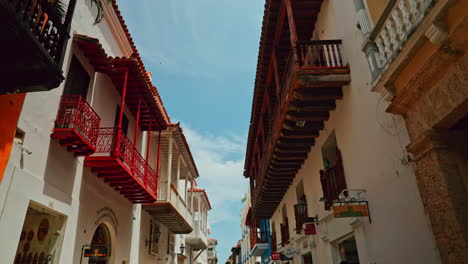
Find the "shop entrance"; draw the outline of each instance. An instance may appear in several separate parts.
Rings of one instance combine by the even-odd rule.
[[[62,241],[63,241],[63,230],[65,218],[46,209],[35,205],[30,205],[28,208],[16,252],[14,264],[21,264],[25,263],[38,264],[49,264],[58,263]]]
[[[338,247],[340,256],[340,263],[347,264],[359,264],[359,259],[357,247],[354,235],[338,243]]]
[[[111,252],[110,253],[111,246],[110,233],[108,229],[105,224],[100,224],[97,228],[93,236],[91,243],[91,247],[98,247],[102,248],[107,249],[107,256],[105,257],[92,257],[90,258],[88,263],[91,264],[108,264]]]

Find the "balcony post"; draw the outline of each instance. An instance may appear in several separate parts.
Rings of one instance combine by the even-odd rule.
[[[146,153],[145,157],[146,161],[146,163],[148,163],[150,154],[150,149],[151,137],[152,121],[150,121],[149,130],[147,134],[147,138]]]
[[[137,150],[138,132],[140,118],[141,102],[141,97],[139,97],[138,102],[137,114],[135,123],[134,132],[134,138],[133,143],[135,153]],[[132,170],[134,170],[136,153],[133,155],[132,162]]]
[[[170,135],[169,133],[168,146],[168,160],[167,179],[167,199],[169,202],[170,198],[171,191],[172,165],[173,147],[173,137],[172,132]]]
[[[125,69],[124,76],[122,92],[121,100],[120,105],[120,109],[118,125],[117,130],[116,140],[114,154],[113,152],[114,157],[119,155],[120,145],[120,141],[122,130],[122,123],[124,111],[127,86],[128,76],[128,69]]]
[[[178,183],[179,185],[180,175],[181,160],[181,156],[178,152],[177,162],[177,166],[176,177],[175,187],[177,191],[178,196],[180,196],[179,192]]]
[[[158,138],[158,142],[157,159],[157,166],[156,164],[157,169],[156,173],[156,177],[159,178],[160,162],[160,153],[161,133],[161,129],[159,132]]]
[[[296,25],[293,11],[291,3],[291,0],[284,0],[287,13],[289,29],[290,31],[290,36],[291,48],[293,53],[294,63],[294,69],[295,71],[299,70],[299,61],[297,52],[296,43],[298,41],[298,37],[296,29]]]
[[[147,133],[147,142],[146,146],[145,165],[145,172],[144,181],[145,185],[147,185],[148,179],[148,172],[150,168],[149,167],[149,162],[148,164],[150,152],[151,138],[152,120],[150,122],[149,129]]]
[[[372,27],[370,23],[369,18],[365,9],[365,4],[364,6],[363,0],[354,0],[354,3],[360,28],[364,37],[364,43],[361,50],[365,53],[372,76],[372,81],[375,81],[379,76],[381,74],[382,68],[379,50],[375,42],[370,39],[372,31]]]

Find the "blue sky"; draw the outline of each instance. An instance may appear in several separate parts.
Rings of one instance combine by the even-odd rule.
[[[219,240],[218,250],[220,263],[224,263],[230,253],[230,249],[240,237],[239,214],[242,205],[241,200],[248,187],[248,182],[242,177],[246,141],[250,118],[250,114],[264,2],[263,0],[166,0],[118,0],[119,6],[146,66],[154,75],[153,82],[157,86],[172,121],[180,121],[188,140],[200,173],[199,186],[206,189],[214,208],[210,213],[210,219],[213,232],[210,236]]]

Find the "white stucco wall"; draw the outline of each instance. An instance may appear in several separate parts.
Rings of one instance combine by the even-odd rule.
[[[129,260],[134,221],[140,221],[139,214],[134,214],[135,207],[126,199],[106,184],[87,168],[83,168],[83,158],[76,158],[55,140],[51,140],[51,135],[65,81],[59,87],[48,92],[28,93],[17,126],[26,133],[23,146],[15,143],[0,188],[0,233],[2,237],[0,244],[0,263],[13,263],[17,246],[28,206],[30,201],[66,218],[63,245],[58,263],[79,263],[82,245],[89,244],[97,225],[103,222],[108,226],[113,236],[111,254],[112,263],[124,263]],[[64,61],[63,70],[66,78],[72,54],[76,55],[90,75],[90,87],[87,99],[101,118],[101,126],[113,126],[116,107],[121,98],[109,78],[104,74],[96,73],[81,52],[70,39]],[[98,38],[103,47],[110,56],[122,56],[122,53],[106,22],[94,26],[94,18],[96,14],[96,7],[91,5],[91,1],[77,1],[71,32],[77,34]],[[133,129],[135,121],[132,115],[125,109],[129,122],[128,137],[133,140]],[[144,137],[140,135],[137,146],[141,146]]]
[[[363,53],[359,51],[362,41],[362,33],[357,29],[353,1],[326,0],[322,6],[318,20],[316,29],[321,39],[343,39],[344,58],[350,63],[352,82],[343,88],[343,100],[338,100],[336,110],[331,112],[329,121],[325,122],[325,128],[320,134],[305,161],[271,219],[275,224],[278,243],[281,235],[279,224],[283,222],[281,208],[286,203],[289,225],[289,231],[294,249],[299,249],[302,254],[312,250],[314,263],[339,263],[337,249],[333,246],[336,241],[353,232],[355,236],[361,263],[440,263],[435,243],[431,232],[430,225],[418,192],[412,163],[403,162],[406,155],[405,147],[409,141],[403,120],[399,117],[385,113],[386,104],[379,95],[370,91],[370,73]],[[319,176],[319,170],[323,169],[321,147],[333,130],[336,134],[337,142],[342,155],[348,189],[367,189],[366,195],[372,219],[372,224],[365,218],[354,218],[334,219],[330,212],[325,211],[321,202],[322,192]],[[302,249],[302,239],[295,232],[294,206],[297,202],[296,187],[300,180],[304,181],[309,216],[318,215],[321,221],[318,227],[318,234],[307,238],[309,240],[306,248]],[[293,263],[301,263],[300,257],[297,253]]]

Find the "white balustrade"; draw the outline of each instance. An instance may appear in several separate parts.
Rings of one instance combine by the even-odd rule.
[[[419,24],[433,0],[397,0],[389,14],[386,16],[385,20],[381,25],[380,31],[375,35],[374,40],[379,50],[380,58],[380,63],[384,66],[390,62],[398,53],[416,26]]]

